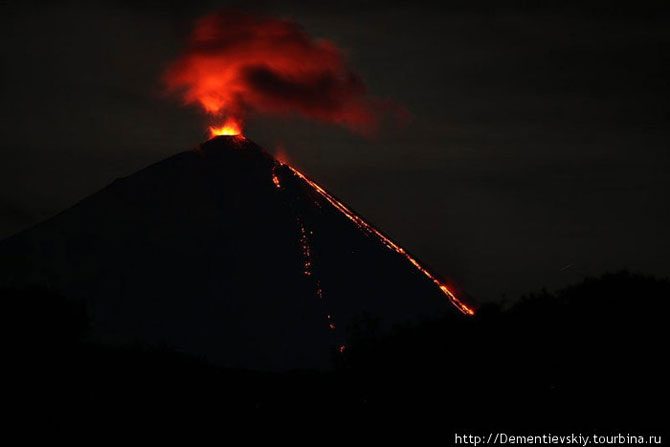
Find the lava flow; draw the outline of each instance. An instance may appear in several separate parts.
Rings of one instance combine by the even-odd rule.
[[[383,244],[388,248],[405,257],[416,269],[433,282],[457,309],[464,314],[471,316],[475,314],[474,310],[459,300],[449,289],[446,285],[425,268],[413,257],[408,252],[371,225],[366,222],[365,220],[336,199],[323,188],[296,169],[289,165],[285,164],[296,176],[303,180],[315,191],[343,214],[359,228],[366,233],[374,236]]]
[[[364,134],[373,134],[378,124],[378,103],[367,96],[364,83],[350,67],[343,52],[332,42],[311,37],[296,22],[225,11],[221,11],[201,18],[196,24],[184,53],[168,67],[164,75],[166,91],[180,94],[185,104],[197,104],[209,115],[228,117],[223,125],[210,127],[211,137],[231,136],[243,141],[242,120],[252,113],[286,116],[295,115],[323,122],[345,126],[349,129]],[[365,233],[376,238],[385,246],[406,258],[413,266],[434,283],[455,307],[464,314],[473,316],[475,311],[459,300],[444,283],[431,273],[406,251],[335,198],[319,185],[288,164],[277,162],[289,169]],[[305,228],[301,227],[306,276],[312,276],[310,247]],[[275,188],[282,189],[280,178],[273,171],[272,180]],[[323,293],[317,284],[318,295]]]

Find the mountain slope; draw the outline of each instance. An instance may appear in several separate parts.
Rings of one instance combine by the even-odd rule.
[[[436,286],[404,258],[361,229],[300,178],[253,143],[241,137],[218,137],[203,144],[198,150],[181,153],[117,181],[50,220],[0,243],[1,285],[44,284],[88,302],[96,337],[111,342],[139,341],[150,344],[165,344],[225,366],[270,370],[329,367],[336,352],[344,347],[348,332],[357,321],[378,321],[378,331],[386,331],[393,325],[456,311]]]

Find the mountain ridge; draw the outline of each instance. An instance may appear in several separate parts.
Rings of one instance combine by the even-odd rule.
[[[179,153],[117,180],[45,222],[0,242],[0,284],[44,284],[87,302],[92,316],[95,336],[109,342],[139,341],[150,345],[165,344],[208,359],[217,365],[265,370],[283,370],[299,368],[330,368],[355,326],[372,321],[378,332],[388,332],[394,325],[407,324],[453,311],[442,294],[404,259],[361,230],[298,177],[287,174],[286,168],[258,145],[242,137],[217,137],[190,151]],[[275,175],[281,176],[281,188],[275,182]]]

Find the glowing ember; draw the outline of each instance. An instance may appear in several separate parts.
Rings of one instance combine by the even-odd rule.
[[[362,218],[336,199],[319,185],[308,178],[290,165],[285,165],[297,176],[304,181],[310,186],[321,196],[342,213],[359,228],[366,233],[374,236],[384,245],[388,248],[403,256],[420,272],[434,283],[439,289],[458,310],[464,314],[471,316],[475,314],[474,310],[462,302],[451,292],[447,286],[438,279],[405,250],[369,224]]]
[[[273,184],[274,184],[276,188],[280,189],[281,188],[281,184],[279,179],[277,175],[274,172],[272,178]]]
[[[304,260],[304,272],[305,276],[312,276],[312,260],[311,251],[308,238],[307,233],[304,226],[299,219],[300,237],[300,242],[303,254]]]
[[[299,241],[301,246],[301,250],[303,255],[303,274],[309,278],[314,278],[316,295],[321,301],[323,298],[323,290],[320,281],[314,277],[313,268],[313,257],[312,250],[310,246],[309,235],[314,234],[310,231],[307,231],[302,220],[299,216],[297,220],[300,233],[300,237]],[[328,322],[328,328],[331,332],[336,330],[336,326],[330,314],[326,315]],[[337,349],[340,353],[344,352],[340,349]]]
[[[282,188],[281,181],[276,171],[277,165],[275,164],[272,169],[272,181],[275,187],[275,188],[280,189]]]
[[[228,118],[221,127],[217,127],[213,126],[209,128],[211,137],[222,136],[238,136],[242,134],[242,127],[241,123],[238,119],[232,118]]]

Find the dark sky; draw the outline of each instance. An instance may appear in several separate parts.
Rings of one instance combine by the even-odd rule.
[[[60,211],[119,177],[193,146],[206,138],[204,115],[162,95],[159,78],[164,67],[177,56],[194,18],[226,5],[297,20],[314,36],[330,39],[343,48],[375,97],[392,99],[408,108],[414,118],[406,128],[388,126],[372,141],[326,125],[297,120],[256,120],[249,123],[245,135],[271,150],[282,144],[292,162],[480,301],[511,297],[544,286],[554,288],[579,280],[581,276],[624,267],[665,276],[670,272],[669,146],[670,10],[660,2],[544,2],[531,8],[518,2],[333,2],[144,2],[0,2],[2,56],[0,142],[0,237],[6,237]]]

